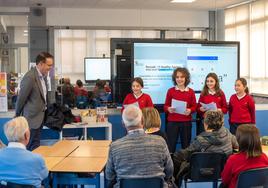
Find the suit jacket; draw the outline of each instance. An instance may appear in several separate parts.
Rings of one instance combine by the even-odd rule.
[[[44,96],[44,94],[38,72],[36,67],[28,71],[24,76],[21,82],[20,87],[19,95],[18,96],[16,106],[16,116],[24,116],[27,120],[31,129],[35,129],[39,128],[42,124],[44,120],[46,107],[46,103],[45,98],[46,100],[47,96]]]

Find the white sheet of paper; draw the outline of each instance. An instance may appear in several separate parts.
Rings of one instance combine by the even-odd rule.
[[[200,103],[205,110],[217,110],[217,106],[215,102],[212,102],[207,104],[200,102]]]
[[[185,114],[186,109],[187,105],[187,102],[174,99],[172,99],[171,107],[174,108],[175,108],[175,113],[181,114]]]
[[[138,102],[134,102],[136,103],[126,104],[124,105],[124,109],[125,108],[130,105],[134,105],[138,107],[139,107],[139,103]]]

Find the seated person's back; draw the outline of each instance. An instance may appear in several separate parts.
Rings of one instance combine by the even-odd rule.
[[[198,135],[195,140],[191,143],[189,147],[178,152],[174,153],[173,162],[174,160],[174,175],[179,182],[187,170],[189,162],[191,154],[195,152],[212,152],[225,153],[227,157],[232,153],[233,149],[239,148],[235,136],[230,133],[229,130],[224,127],[224,122],[223,113],[219,111],[206,111],[204,118],[204,125],[205,131]]]
[[[108,100],[109,94],[110,93],[105,90],[105,86],[106,82],[102,80],[97,80],[96,83],[96,85],[93,92],[94,92],[94,98],[99,101],[102,102],[107,102]]]
[[[167,143],[168,143],[166,134],[160,130],[161,126],[161,119],[159,113],[156,108],[151,107],[147,107],[142,109],[143,117],[143,123],[146,135],[147,134],[149,134],[158,135],[164,138],[166,142]]]
[[[0,181],[11,182],[21,184],[33,185],[38,188],[41,187],[41,181],[48,176],[48,171],[45,164],[44,159],[39,155],[26,150],[26,146],[29,141],[30,133],[27,120],[23,117],[18,117],[11,120],[5,124],[5,134],[8,139],[9,143],[7,147],[0,150]]]
[[[126,127],[128,131],[128,135],[112,143],[110,147],[109,158],[106,167],[106,178],[111,181],[116,180],[117,182],[114,187],[119,187],[119,183],[120,179],[125,178],[134,178],[159,177],[164,180],[164,187],[168,187],[165,181],[171,178],[173,173],[173,164],[170,156],[168,150],[167,146],[163,138],[155,135],[148,135],[144,133],[143,126],[141,123],[142,114],[140,109],[133,105],[129,105],[123,112],[123,120]]]
[[[205,131],[198,135],[195,139],[190,145],[190,146],[185,149],[178,152],[176,153],[185,153],[185,155],[190,155],[194,152],[220,152],[224,153],[228,156],[232,153],[233,149],[238,148],[238,144],[236,140],[235,136],[230,133],[229,130],[224,127],[224,122],[223,113],[219,111],[207,111],[205,114],[204,125]],[[186,156],[189,157],[191,156]]]
[[[244,125],[240,125],[237,130],[236,135],[239,146],[239,153],[230,156],[227,161],[225,165],[224,169],[221,175],[222,175],[222,181],[225,186],[225,187],[234,188],[236,187],[237,182],[239,174],[244,171],[256,168],[268,167],[268,159],[266,155],[262,151],[259,132],[255,125],[245,124]]]
[[[88,92],[87,91],[83,86],[83,82],[81,80],[77,80],[76,83],[76,85],[74,89],[74,93],[76,97],[79,96],[83,96],[88,97]]]
[[[74,93],[74,87],[71,85],[70,80],[69,78],[65,78],[64,81],[64,83],[62,87],[62,91],[63,103],[64,105],[68,105],[69,107],[73,107],[74,105],[74,98],[75,100]]]

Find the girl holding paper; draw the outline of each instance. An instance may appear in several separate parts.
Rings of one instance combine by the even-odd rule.
[[[144,86],[142,78],[138,77],[137,77],[133,79],[131,83],[132,91],[132,93],[129,93],[125,98],[123,102],[123,106],[122,111],[128,105],[132,105],[130,104],[136,105],[141,109],[147,107],[154,107],[151,97],[147,94],[143,93],[142,90],[143,86]]]
[[[196,109],[196,100],[194,90],[186,86],[190,83],[190,75],[189,71],[185,68],[178,67],[180,68],[175,69],[173,73],[172,78],[175,87],[170,88],[167,92],[165,101],[164,110],[167,114],[167,126],[166,128],[169,146],[169,152],[174,153],[176,149],[176,145],[178,137],[180,134],[181,145],[183,149],[189,146],[191,139],[191,135],[192,125],[191,121],[192,119],[191,115]]]
[[[209,73],[206,77],[204,86],[198,101],[197,108],[197,112],[201,119],[202,122],[204,114],[204,113],[209,110],[215,110],[217,109],[225,114],[227,113],[228,109],[225,95],[223,91],[220,88],[219,80],[217,74],[213,73]],[[197,125],[197,135],[198,135],[205,130],[204,129],[203,123],[200,123],[200,125]]]
[[[236,94],[234,94],[230,97],[229,106],[229,116],[230,132],[235,135],[236,134],[236,130],[240,124],[255,124],[255,103],[253,99],[249,94],[249,92],[246,79],[242,78],[240,78],[236,80],[235,84],[235,88]]]

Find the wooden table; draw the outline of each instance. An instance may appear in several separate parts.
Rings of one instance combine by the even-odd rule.
[[[52,146],[40,146],[32,152],[41,154],[44,157],[48,170],[53,173],[53,187],[57,187],[58,184],[94,184],[97,188],[104,187],[104,183],[103,176],[101,177],[102,172],[106,164],[108,157],[109,146],[112,142],[108,140],[88,141],[61,140]],[[62,175],[62,173],[93,173],[93,177],[87,177],[83,178],[76,176],[71,177]]]
[[[73,144],[73,145],[66,143],[64,144],[66,145],[61,145],[45,146],[41,146],[34,150],[33,153],[37,153],[43,156],[44,157],[65,157],[69,155],[71,153],[80,146],[76,145],[78,144]]]
[[[65,157],[44,157],[44,158],[46,165],[47,168],[50,172],[54,166],[61,162],[64,158]]]
[[[107,158],[105,157],[72,157],[68,156],[70,157],[65,158],[51,169],[52,172],[80,172],[95,173],[99,173],[103,170],[105,165],[107,161]]]
[[[86,141],[75,141],[78,142],[80,146],[84,145],[88,145],[96,147],[109,147],[112,142],[111,140],[90,140]]]
[[[97,157],[71,157],[69,156],[65,158],[59,163],[52,168],[51,171],[53,174],[53,188],[57,188],[58,184],[74,184],[80,185],[78,184],[87,185],[95,185],[96,188],[99,188],[104,187],[104,176],[101,177],[100,173],[101,174],[106,164],[107,160],[107,158]],[[81,173],[91,174],[92,177],[80,177],[72,173]],[[71,173],[74,175],[71,177],[60,175],[60,173]]]
[[[262,145],[262,147],[263,153],[265,153],[268,157],[268,146],[266,146]]]
[[[46,156],[53,157],[65,157],[67,156],[79,147],[80,146],[72,145],[66,145],[65,147],[61,147],[59,144],[59,146],[55,145],[57,146],[52,146],[51,150],[50,150],[48,155]]]
[[[109,140],[85,140],[87,141],[83,140],[63,140],[59,141],[52,146],[62,147],[71,146],[69,145],[78,146],[86,145],[96,147],[109,147],[111,143],[111,141]]]
[[[80,145],[76,150],[72,152],[69,156],[72,157],[103,157],[107,159],[108,157],[109,148],[107,147],[101,147],[89,145]]]
[[[31,152],[39,154],[43,157],[48,157],[51,150],[52,146],[40,146]]]

